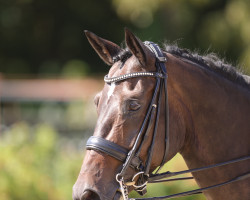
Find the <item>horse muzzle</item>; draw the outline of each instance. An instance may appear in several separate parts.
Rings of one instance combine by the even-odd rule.
[[[116,200],[120,199],[121,193],[118,191],[119,187],[119,183],[116,181],[115,176],[116,172],[119,170],[120,162],[113,158],[105,154],[91,150],[89,150],[86,154],[77,180],[73,187],[73,194],[72,196],[74,200]]]

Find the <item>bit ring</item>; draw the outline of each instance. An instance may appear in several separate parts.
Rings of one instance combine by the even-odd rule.
[[[135,182],[135,178],[138,176],[142,174],[145,176],[147,176],[148,179],[149,175],[145,175],[143,171],[142,171],[140,172],[139,172],[133,176],[135,177],[132,178],[132,182]],[[148,180],[146,180],[143,184],[139,185],[133,184],[133,187],[138,188],[140,188],[146,186],[148,182]]]

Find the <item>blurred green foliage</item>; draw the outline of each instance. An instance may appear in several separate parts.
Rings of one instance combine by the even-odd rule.
[[[0,200],[13,200],[28,199],[32,200],[39,199],[43,200],[50,199],[71,199],[71,189],[80,169],[83,154],[68,140],[59,136],[50,126],[44,124],[33,127],[29,127],[24,123],[20,123],[15,125],[9,130],[2,134],[0,138]]]
[[[5,103],[1,108],[1,130],[6,128],[17,122],[21,121],[25,121],[27,124],[32,125],[43,123],[47,124],[51,126],[61,134],[73,137],[88,137],[93,134],[93,129],[94,129],[97,118],[96,108],[92,99],[93,98],[80,101],[62,102],[21,102],[17,104],[11,103]]]
[[[180,0],[176,1],[166,0],[85,0],[59,0],[1,0],[0,5],[0,71],[8,75],[32,74],[40,77],[49,76],[64,76],[68,73],[72,76],[80,77],[90,74],[102,73],[107,71],[102,62],[91,48],[84,36],[83,30],[88,29],[103,37],[120,44],[124,39],[123,27],[129,27],[143,40],[152,40],[160,43],[166,40],[171,42],[176,41],[183,47],[205,53],[209,50],[217,53],[233,64],[240,64],[250,74],[250,1],[246,0]]]
[[[42,124],[34,126],[29,126],[23,121],[12,126],[11,128],[0,135],[0,200],[19,200],[23,199],[36,200],[67,200],[71,199],[72,191],[72,187],[79,173],[84,153],[82,150],[83,146],[71,139],[63,137],[53,130],[50,125]],[[192,189],[196,187],[193,181],[188,181],[181,185],[180,182],[164,184],[160,184],[149,186],[149,195],[153,196],[164,195]],[[164,170],[180,170],[186,167],[179,154],[177,157],[166,165]],[[194,198],[200,200],[204,199],[202,195],[199,195]],[[181,198],[181,200],[190,200],[194,197],[187,197],[185,198]],[[131,196],[136,196],[133,192]]]

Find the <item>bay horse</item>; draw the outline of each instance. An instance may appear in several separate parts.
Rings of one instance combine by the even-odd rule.
[[[73,200],[107,200],[128,199],[128,191],[137,190],[140,194],[144,194],[147,182],[153,181],[162,165],[171,159],[179,152],[185,161],[192,174],[199,187],[206,189],[191,193],[195,194],[202,191],[208,200],[247,200],[250,196],[249,160],[250,154],[250,77],[240,73],[231,66],[222,62],[213,55],[201,56],[179,48],[175,46],[166,46],[164,50],[160,49],[157,45],[151,42],[144,43],[129,30],[125,28],[125,39],[126,45],[125,49],[88,31],[85,31],[88,41],[103,61],[111,67],[108,74],[104,79],[105,83],[103,90],[97,94],[94,101],[97,108],[98,118],[94,134],[87,142],[87,151],[77,180],[73,187]],[[161,178],[171,176],[171,171],[159,175]],[[168,197],[154,197],[148,199],[164,199]],[[220,187],[213,187],[213,185],[223,185]]]

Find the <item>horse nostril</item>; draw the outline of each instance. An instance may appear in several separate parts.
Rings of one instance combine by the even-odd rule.
[[[82,195],[80,200],[100,200],[100,198],[98,194],[93,191],[89,190],[85,190],[83,194]]]

